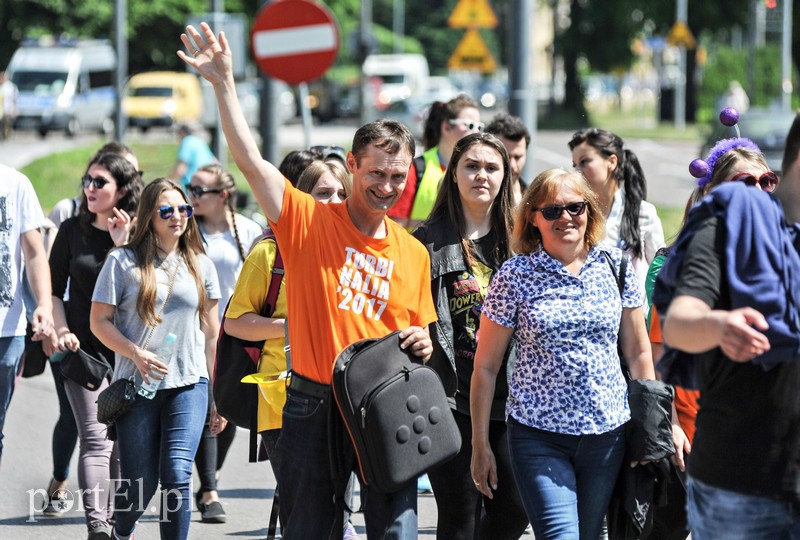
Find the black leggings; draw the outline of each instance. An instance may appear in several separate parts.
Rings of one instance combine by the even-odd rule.
[[[216,471],[220,470],[234,438],[237,426],[230,421],[220,434],[216,436],[211,433],[210,424],[210,412],[213,399],[211,393],[209,393],[209,406],[200,442],[195,457],[195,463],[201,485],[196,493],[201,494],[207,491],[217,491]],[[209,392],[213,388],[209,383]]]
[[[470,471],[472,434],[470,416],[453,410],[462,438],[462,446],[457,456],[429,473],[438,511],[437,538],[450,540],[495,539],[517,539],[524,533],[528,520],[518,492],[511,468],[505,422],[491,420],[489,428],[489,441],[497,463],[498,490],[493,493],[493,499],[484,498],[475,488]]]

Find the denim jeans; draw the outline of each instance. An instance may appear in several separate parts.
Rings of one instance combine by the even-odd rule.
[[[282,428],[277,446],[280,462],[278,483],[280,491],[280,512],[284,538],[300,540],[342,539],[342,530],[334,531],[336,512],[341,511],[333,502],[334,487],[330,472],[328,434],[328,420],[330,399],[320,399],[297,391],[290,387],[287,391],[287,399],[283,414]],[[367,534],[369,539],[408,540],[417,539],[417,503],[416,478],[398,492],[387,495],[378,493],[362,485],[362,496]]]
[[[549,432],[525,426],[509,418],[508,433],[512,465],[518,488],[537,540],[556,538],[560,540],[595,540],[599,536],[603,520],[625,453],[624,425],[604,434],[575,436]]]
[[[9,337],[0,338],[0,458],[2,458],[3,444],[3,432],[6,415],[14,390],[19,363],[21,355],[24,349],[24,336],[13,336]]]
[[[800,539],[800,518],[796,507],[785,501],[760,496],[744,494],[711,486],[689,476],[687,487],[687,506],[689,525],[693,540],[779,540]]]
[[[121,470],[120,481],[115,500],[115,531],[124,536],[132,533],[136,522],[146,509],[160,482],[162,491],[160,518],[161,539],[182,540],[187,539],[191,515],[191,493],[192,467],[206,417],[208,394],[208,380],[203,378],[196,384],[172,389],[158,390],[152,400],[137,395],[130,410],[116,422]]]
[[[472,441],[471,417],[454,409],[453,415],[459,428],[463,443],[456,457],[428,472],[437,506],[437,537],[455,540],[464,540],[476,538],[491,538],[497,540],[517,540],[522,535],[529,521],[519,495],[513,474],[509,454],[506,422],[492,420],[489,424],[489,443],[497,461],[498,489],[493,492],[493,498],[482,496],[475,487],[471,475]]]

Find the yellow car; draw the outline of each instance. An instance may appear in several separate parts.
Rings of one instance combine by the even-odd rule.
[[[187,122],[198,122],[201,116],[203,103],[201,87],[198,77],[190,73],[182,72],[147,72],[134,75],[128,81],[122,105],[130,126],[139,127],[143,132],[154,126],[162,126],[171,127],[177,124]]]

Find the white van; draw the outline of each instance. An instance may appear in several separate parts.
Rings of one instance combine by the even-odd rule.
[[[113,128],[113,121],[116,99],[113,84],[117,60],[116,53],[107,40],[82,40],[67,42],[24,42],[12,57],[6,72],[19,90],[17,102],[18,114],[13,128],[17,130],[36,130],[43,138],[51,130],[64,130],[68,136],[73,136],[81,129],[91,129],[109,133]]]
[[[429,73],[429,67],[426,58],[420,54],[377,54],[367,56],[362,66],[362,70],[368,85],[365,95],[372,95],[374,104],[379,110],[393,102],[411,97],[418,97],[426,92]]]

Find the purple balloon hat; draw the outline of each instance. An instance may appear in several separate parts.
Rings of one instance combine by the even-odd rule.
[[[735,148],[743,147],[760,153],[760,148],[751,140],[747,138],[742,138],[738,127],[739,113],[734,107],[726,107],[720,111],[719,119],[722,124],[728,127],[732,127],[736,130],[737,138],[720,139],[710,151],[705,160],[701,159],[696,159],[691,162],[689,166],[689,171],[692,176],[697,178],[696,185],[701,188],[705,187],[711,180],[717,160],[729,151]]]

